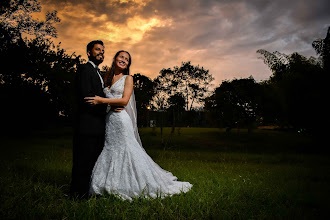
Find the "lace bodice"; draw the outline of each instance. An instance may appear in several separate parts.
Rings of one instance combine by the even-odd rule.
[[[122,77],[113,84],[110,89],[108,87],[104,88],[104,92],[106,97],[109,98],[113,99],[116,98],[121,98],[124,90],[125,84],[125,80],[127,76],[128,75],[125,75]]]

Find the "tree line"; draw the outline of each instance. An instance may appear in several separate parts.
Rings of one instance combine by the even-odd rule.
[[[247,128],[252,129],[260,125],[275,125],[288,128],[314,130],[323,126],[326,113],[326,103],[325,90],[327,86],[329,73],[329,44],[330,33],[329,28],[325,38],[315,40],[312,44],[319,58],[307,58],[297,53],[287,55],[279,52],[257,51],[265,63],[272,70],[272,76],[267,80],[258,83],[252,77],[222,81],[220,86],[211,91],[213,78],[212,74],[204,67],[192,65],[190,61],[184,62],[179,66],[162,69],[154,80],[140,73],[134,74],[134,89],[137,101],[138,119],[139,126],[150,126],[150,120],[156,120],[156,126],[170,126],[174,128],[180,126],[225,127],[229,130],[233,128]],[[50,40],[58,36],[54,24],[60,22],[56,11],[48,12],[43,21],[32,19],[32,13],[41,11],[40,3],[36,0],[1,0],[0,5],[0,59],[2,68],[0,72],[0,93],[2,104],[0,111],[2,119],[2,129],[9,130],[16,130],[20,128],[46,126],[53,123],[63,123],[70,124],[74,100],[74,76],[78,65],[86,61],[74,53],[69,56],[60,44],[56,45]]]
[[[261,56],[265,63],[272,70],[272,75],[268,80],[258,83],[251,77],[244,79],[235,79],[231,81],[225,81],[216,89],[212,95],[205,100],[205,109],[208,113],[208,117],[212,119],[216,126],[232,128],[233,127],[242,127],[253,128],[259,125],[276,125],[283,128],[313,132],[319,132],[327,126],[326,122],[327,110],[326,98],[327,93],[326,90],[329,79],[330,29],[329,27],[325,38],[315,40],[312,45],[319,57],[317,58],[313,57],[307,58],[296,52],[289,55],[278,52],[270,52],[261,49],[257,51]]]
[[[158,76],[153,80],[145,78],[149,85],[148,91],[154,91],[145,102],[144,106],[140,106],[140,112],[149,104],[159,113],[152,116],[163,126],[188,126],[217,127],[225,128],[229,131],[233,128],[246,128],[250,131],[259,126],[271,125],[283,129],[289,129],[302,131],[315,132],[321,131],[327,124],[325,123],[327,114],[326,91],[329,80],[330,28],[328,28],[325,38],[313,40],[312,45],[318,55],[317,59],[313,57],[308,58],[296,52],[289,55],[278,52],[271,52],[261,49],[256,52],[272,72],[270,78],[261,82],[256,82],[253,77],[229,80],[224,81],[211,92],[210,86],[213,79],[212,75],[202,67],[194,66],[189,62],[183,62],[181,66],[161,70]],[[200,104],[200,108],[193,107],[194,103]],[[150,111],[147,115],[150,119]]]

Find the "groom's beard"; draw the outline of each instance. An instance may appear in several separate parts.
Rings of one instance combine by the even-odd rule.
[[[96,65],[98,65],[102,63],[104,59],[104,55],[102,54],[98,54],[98,55],[90,57],[89,59]]]

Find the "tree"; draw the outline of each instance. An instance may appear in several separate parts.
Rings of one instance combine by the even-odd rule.
[[[53,25],[56,23],[60,22],[60,20],[57,16],[57,11],[47,12],[46,16],[44,21],[33,19],[31,14],[36,12],[40,12],[41,8],[40,3],[36,0],[2,0],[0,3],[0,24],[2,30],[5,30],[10,33],[12,42],[22,38],[23,33],[30,35],[34,35],[38,37],[46,37],[44,36],[56,37],[57,33],[56,29]]]
[[[160,71],[160,75],[155,78],[154,81],[154,94],[152,102],[153,107],[157,110],[163,111],[167,109],[169,105],[167,101],[169,97],[175,93],[178,84],[178,80],[175,77],[174,71],[169,68],[167,69],[163,69]]]
[[[149,117],[150,103],[151,100],[154,95],[154,84],[152,80],[148,77],[139,73],[133,75],[134,87],[134,91],[136,98],[136,104],[138,115],[138,125],[141,126],[148,126]]]
[[[252,128],[256,121],[259,112],[261,96],[261,92],[260,85],[256,83],[252,76],[248,78],[239,79],[235,79],[231,81],[223,81],[221,85],[215,89],[214,94],[207,98],[205,104],[205,108],[209,113],[209,118],[211,121],[215,121],[217,126],[222,127],[227,127],[229,130],[233,127],[245,127]]]
[[[191,65],[190,61],[182,63],[181,67],[174,66],[176,67],[161,70],[159,75],[154,81],[156,85],[156,95],[154,101],[156,109],[162,108],[164,109],[169,107],[167,100],[172,96],[176,94],[180,93],[184,96],[185,100],[185,108],[187,111],[192,110],[194,103],[201,104],[208,94],[211,83],[214,79],[210,73],[202,67],[196,66]]]
[[[24,44],[11,47],[16,50],[10,50],[6,53],[0,54],[0,59],[12,67],[6,71],[1,73],[1,95],[3,99],[7,103],[8,109],[2,109],[2,114],[12,121],[7,121],[12,124],[15,119],[22,123],[26,122],[26,124],[31,123],[38,125],[41,123],[48,123],[56,120],[61,116],[68,119],[72,117],[73,89],[73,80],[76,67],[80,62],[80,56],[73,55],[67,55],[64,50],[60,48],[60,45],[55,46],[51,41],[39,38],[28,41]],[[30,117],[26,117],[19,112],[23,110]],[[11,58],[17,56],[17,60]],[[23,118],[18,117],[22,115]]]
[[[72,115],[72,100],[73,96],[72,89],[72,82],[77,63],[81,63],[80,56],[73,55],[67,55],[64,50],[60,48],[60,44],[56,46],[53,43],[48,37],[56,37],[56,29],[51,25],[59,21],[55,12],[47,13],[45,21],[33,20],[31,13],[40,11],[40,6],[37,1],[27,0],[15,0],[11,1],[5,0],[0,2],[0,61],[3,65],[11,68],[4,68],[0,75],[0,95],[2,100],[7,103],[5,108],[1,108],[2,124],[6,129],[10,127],[14,129],[18,126],[40,126],[40,124],[49,124],[49,122],[58,120],[59,116],[64,116],[68,118]],[[29,40],[21,36],[25,34],[36,36]]]
[[[322,62],[323,67],[328,74],[329,74],[330,66],[330,27],[328,27],[327,34],[325,38],[326,39],[318,39],[314,41],[313,41],[312,45],[318,55],[320,55]]]
[[[66,118],[71,118],[74,99],[73,83],[77,65],[82,62],[81,57],[76,55],[75,53],[68,55],[64,49],[61,49],[60,44],[55,46],[49,39],[37,38],[28,42],[29,49],[30,65],[29,73],[28,71],[24,77],[34,80],[35,83],[40,85],[42,91],[48,94],[50,99],[49,101],[56,112],[56,114]]]
[[[209,87],[211,86],[211,82],[214,80],[213,76],[209,73],[210,72],[202,67],[196,66],[191,65],[190,61],[186,62],[183,62],[180,68],[175,68],[177,76],[179,80],[178,86],[181,93],[185,95],[186,99],[186,110],[192,110],[194,103],[201,104],[207,96],[209,91]]]
[[[172,129],[171,133],[173,134],[175,130],[176,124],[182,117],[183,114],[185,110],[185,98],[184,98],[182,93],[177,93],[173,95],[168,99],[168,102],[169,106],[168,110],[171,114],[172,122]]]
[[[272,114],[279,116],[277,119],[283,127],[283,125],[294,128],[315,129],[321,121],[319,109],[323,109],[322,105],[324,93],[324,82],[326,78],[326,74],[322,69],[322,63],[317,59],[313,57],[308,59],[300,54],[296,53],[289,55],[282,54],[278,52],[271,53],[264,50],[258,50],[257,52],[263,55],[264,62],[269,66],[273,73],[268,84],[268,89],[277,94],[275,99],[273,111],[276,109],[280,110],[280,114]],[[270,107],[268,110],[272,111]]]

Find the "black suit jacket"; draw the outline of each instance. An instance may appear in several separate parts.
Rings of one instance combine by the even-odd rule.
[[[106,105],[99,104],[99,105],[92,106],[86,103],[85,97],[89,97],[98,96],[104,97],[104,94],[101,81],[98,74],[96,69],[88,61],[88,63],[80,65],[77,70],[76,81],[75,79],[76,93],[76,100],[75,123],[75,130],[78,134],[85,135],[104,135],[105,129],[105,125]]]

